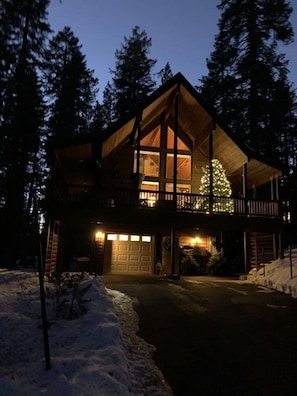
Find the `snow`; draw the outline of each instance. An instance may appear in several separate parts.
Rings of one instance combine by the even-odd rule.
[[[262,286],[266,288],[276,290],[290,295],[294,298],[297,298],[297,247],[293,246],[291,252],[291,260],[289,250],[286,250],[283,259],[278,259],[264,266],[260,263],[258,270],[256,268],[252,269],[248,275],[247,280],[252,283]]]
[[[65,286],[57,302],[57,284],[45,281],[47,314],[51,369],[46,370],[41,322],[38,273],[28,270],[11,271],[0,269],[0,396],[52,395],[59,396],[88,396],[99,395],[103,396],[150,395],[172,396],[172,392],[159,369],[155,366],[152,358],[155,348],[137,336],[138,326],[138,317],[133,309],[131,299],[119,292],[106,289],[100,277],[96,277],[86,274],[78,282],[80,291],[85,293],[72,302],[73,288]],[[72,319],[66,319],[72,311]]]
[[[137,335],[138,327],[138,317],[133,308],[132,300],[122,293],[106,288],[101,278],[86,273],[66,275],[60,290],[57,283],[45,280],[45,287],[51,368],[46,370],[43,341],[38,274],[33,270],[12,270],[0,269],[0,396],[96,396],[132,396],[172,396],[172,391],[160,371],[155,365],[153,359],[155,348]],[[269,292],[274,289],[289,294],[297,299],[297,247],[292,252],[292,278],[288,251],[284,257],[264,266],[259,265],[259,270],[254,269],[248,274],[247,282],[257,284],[260,292]],[[73,285],[78,285],[76,290]]]

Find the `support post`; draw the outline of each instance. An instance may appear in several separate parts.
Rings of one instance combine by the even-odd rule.
[[[245,230],[243,234],[244,251],[244,269],[246,275],[248,271],[248,263],[247,246],[247,233]]]
[[[179,123],[179,94],[180,86],[178,85],[175,96],[175,117],[174,138],[174,157],[173,178],[173,195],[175,206],[176,208],[177,196],[177,154],[178,136],[178,132],[179,126],[178,121]]]
[[[246,162],[243,166],[243,183],[242,187],[243,189],[244,207],[244,214],[246,215],[248,214],[248,210],[247,193],[247,166]]]
[[[175,255],[176,249],[176,245],[175,247],[176,241],[176,232],[175,225],[172,225],[171,228],[171,268],[172,274],[176,274],[175,268],[176,270],[176,253]]]
[[[281,231],[279,231],[278,236],[278,252],[279,250],[278,258],[283,258],[284,256],[284,249],[283,244],[282,235]],[[276,199],[278,202],[279,203],[279,198],[280,200],[279,191],[279,182],[278,177],[275,181],[276,193]],[[280,209],[278,209],[279,213],[277,214],[280,215]],[[280,208],[280,204],[279,204],[279,208]]]
[[[135,124],[134,129],[135,127],[135,133],[137,133],[136,144],[137,142],[136,161],[136,174],[134,184],[135,182],[134,188],[138,190],[140,186],[140,149],[141,133],[142,113],[139,113],[136,117]]]
[[[212,214],[213,212],[213,167],[212,163],[213,157],[213,134],[216,128],[216,125],[214,120],[213,123],[213,127],[210,133],[209,138],[209,162],[210,178],[209,182],[210,186],[209,197],[209,213]]]

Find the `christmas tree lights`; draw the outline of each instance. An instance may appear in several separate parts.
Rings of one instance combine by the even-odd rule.
[[[234,212],[233,199],[227,197],[231,197],[232,193],[231,185],[227,178],[225,170],[222,165],[218,159],[212,159],[212,180],[213,212],[226,212],[230,213]],[[202,195],[211,196],[210,185],[210,181],[211,177],[209,164],[208,166],[202,168],[204,174],[201,179],[200,189],[199,192]],[[209,212],[209,203],[207,199],[205,202],[204,208]]]

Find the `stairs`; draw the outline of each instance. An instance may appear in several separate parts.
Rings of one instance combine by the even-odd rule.
[[[60,222],[56,220],[52,220],[49,224],[48,231],[48,236],[46,250],[45,264],[44,271],[44,275],[48,276],[55,272],[57,268],[58,259],[60,255],[59,254],[61,250],[60,235]]]

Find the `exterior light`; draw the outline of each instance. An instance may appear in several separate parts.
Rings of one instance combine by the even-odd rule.
[[[201,238],[197,236],[196,237],[192,239],[192,245],[196,245],[200,243],[201,243]]]
[[[97,231],[95,234],[95,241],[100,241],[104,239],[104,233],[101,231]]]

